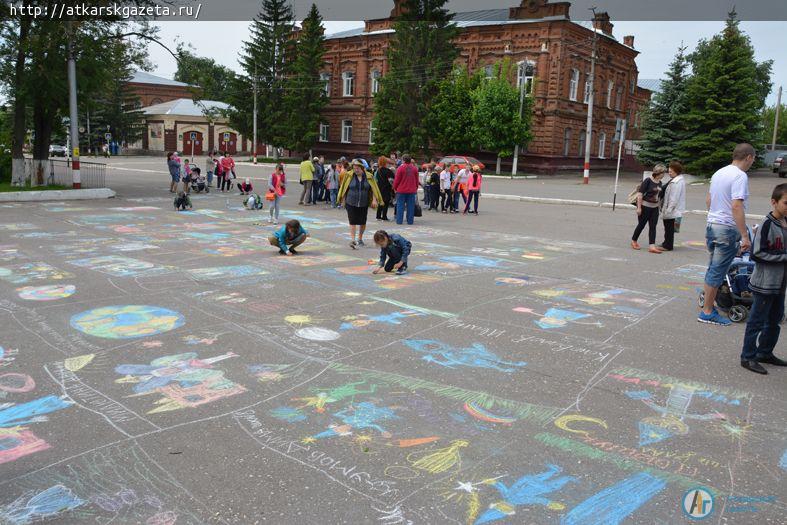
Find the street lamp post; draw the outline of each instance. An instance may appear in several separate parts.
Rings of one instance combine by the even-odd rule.
[[[520,69],[518,76],[520,80],[520,89],[519,112],[520,119],[522,118],[523,106],[525,91],[525,82],[527,67],[527,62],[523,61],[518,66]],[[517,171],[519,151],[519,143],[515,144],[512,166],[511,178],[512,180]]]
[[[70,21],[69,26],[68,51],[68,63],[67,67],[69,91],[70,136],[72,151],[71,149],[72,159],[71,165],[72,177],[72,187],[75,189],[81,189],[79,138],[77,102],[76,69],[76,53],[74,47],[74,22]]]
[[[257,164],[257,97],[257,69],[255,64],[254,76],[253,83],[253,141],[252,148],[253,164]]]
[[[591,67],[588,82],[589,96],[587,116],[586,127],[585,148],[583,170],[583,184],[588,184],[590,176],[590,160],[592,132],[592,124],[594,100],[594,83],[595,63],[596,59],[598,34],[595,25],[596,14],[595,7],[589,8],[593,13],[593,27],[592,25],[593,36],[591,56]]]

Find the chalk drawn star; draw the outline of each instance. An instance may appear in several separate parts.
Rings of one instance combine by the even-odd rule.
[[[476,489],[471,482],[458,482],[457,488],[456,486],[453,491],[464,491],[468,493],[472,493],[476,491]]]
[[[359,435],[354,438],[354,441],[358,443],[365,443],[370,442],[374,439],[371,435],[364,434],[360,435]]]
[[[302,439],[301,438],[301,443],[306,444],[310,444],[316,442],[316,439],[313,437],[306,437]]]

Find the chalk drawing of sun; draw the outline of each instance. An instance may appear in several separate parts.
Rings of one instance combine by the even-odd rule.
[[[296,326],[302,326],[313,323],[314,320],[309,315],[305,314],[292,314],[294,315],[289,315],[284,318],[285,322],[291,325]]]

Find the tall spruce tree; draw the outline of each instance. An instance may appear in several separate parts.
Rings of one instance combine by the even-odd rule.
[[[748,36],[741,32],[735,10],[729,14],[724,31],[709,40],[703,40],[689,57],[693,70],[693,75],[688,82],[686,90],[686,111],[684,119],[688,136],[678,147],[678,156],[685,162],[689,173],[707,176],[730,161],[732,150],[737,143],[746,142],[757,144],[762,132],[761,111],[771,87],[770,74],[772,61],[757,63],[754,58],[754,50]]]
[[[445,78],[439,82],[437,92],[430,107],[427,122],[432,132],[431,136],[437,148],[445,153],[471,151],[476,146],[473,134],[473,100],[472,93],[481,83],[481,73],[470,75],[466,68],[458,68]]]
[[[447,0],[401,0],[401,12],[394,24],[394,33],[388,49],[388,72],[381,80],[380,89],[375,98],[375,110],[374,125],[376,129],[375,140],[372,151],[377,154],[384,154],[394,150],[428,152],[431,134],[427,121],[428,111],[433,98],[438,91],[438,83],[452,71],[454,61],[458,55],[458,49],[453,41],[459,32],[452,20],[454,16],[444,8]]]
[[[303,21],[299,36],[293,47],[293,59],[288,70],[287,80],[285,84],[284,105],[287,110],[285,140],[284,145],[289,149],[297,151],[308,151],[318,139],[319,133],[320,113],[328,100],[320,80],[320,71],[323,66],[323,56],[325,52],[325,40],[321,14],[313,3],[309,13]]]
[[[669,67],[665,79],[661,81],[661,91],[655,94],[651,103],[644,115],[644,124],[642,148],[637,154],[638,160],[647,165],[652,165],[659,162],[666,162],[677,159],[678,146],[687,138],[685,115],[686,109],[686,88],[688,80],[687,70],[688,62],[685,53],[686,47],[681,46]]]
[[[289,41],[293,26],[293,14],[288,0],[262,0],[262,12],[253,21],[250,28],[251,38],[244,42],[244,49],[239,61],[244,72],[234,80],[229,101],[234,110],[229,113],[230,124],[242,134],[251,137],[253,129],[253,101],[255,79],[257,84],[258,128],[258,141],[279,146],[284,141],[285,135],[283,97]]]

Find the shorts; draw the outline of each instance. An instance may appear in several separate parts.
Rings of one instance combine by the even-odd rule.
[[[716,288],[722,284],[732,262],[732,261],[739,251],[739,242],[741,238],[740,232],[735,227],[724,225],[711,223],[706,226],[706,246],[710,254],[709,266],[705,276],[704,281],[708,286]]]
[[[348,219],[350,225],[366,225],[367,221],[368,207],[359,207],[353,206],[346,204],[345,206],[347,211]]]
[[[173,183],[177,183],[180,182],[180,175],[171,174],[171,178]]]

